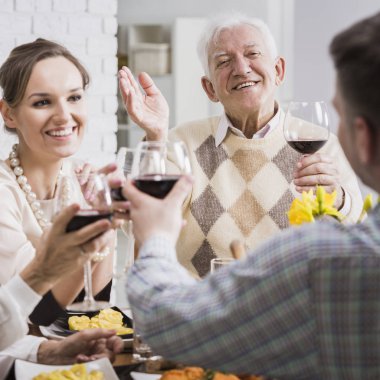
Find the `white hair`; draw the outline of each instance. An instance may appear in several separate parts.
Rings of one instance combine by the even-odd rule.
[[[237,26],[244,25],[248,25],[253,27],[260,31],[271,56],[274,60],[277,56],[277,48],[275,40],[267,24],[263,21],[261,19],[249,17],[241,13],[233,11],[234,12],[223,13],[211,19],[206,26],[198,42],[197,48],[197,52],[206,76],[209,76],[209,67],[208,56],[210,45],[217,40],[221,32],[226,29],[230,29]]]

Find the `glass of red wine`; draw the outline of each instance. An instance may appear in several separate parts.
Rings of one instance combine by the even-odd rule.
[[[330,121],[326,104],[322,101],[308,102],[301,102],[293,101],[289,103],[284,122],[284,137],[289,145],[298,152],[306,155],[313,154],[323,147],[328,140],[330,131]]]
[[[56,194],[56,213],[71,204],[76,203],[80,205],[80,209],[67,225],[66,232],[70,232],[75,231],[104,218],[111,220],[112,216],[112,203],[110,191],[105,176],[94,173],[92,173],[85,180],[85,184],[81,179],[81,175],[74,172],[67,175],[62,175],[59,181]],[[76,302],[66,307],[67,310],[78,312],[97,311],[111,306],[107,301],[96,301],[93,296],[92,285],[92,278],[91,259],[84,264],[84,284],[85,296],[83,302]],[[87,194],[86,201],[83,193]]]
[[[161,142],[145,141],[138,144],[134,157],[131,176],[136,187],[140,190],[148,194],[157,198],[164,198],[171,190],[179,178],[185,174],[191,174],[191,167],[188,154],[187,149],[184,143],[180,141],[170,142]]]

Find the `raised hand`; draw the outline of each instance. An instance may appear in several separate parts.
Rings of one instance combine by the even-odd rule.
[[[335,207],[339,208],[342,207],[343,195],[343,191],[340,184],[339,173],[336,165],[331,158],[318,152],[314,154],[303,156],[297,164],[296,169],[293,175],[296,190],[301,193],[304,191],[315,190],[315,185],[322,185],[329,194],[335,190],[337,190],[337,195]]]
[[[169,118],[169,108],[166,100],[149,75],[144,72],[139,74],[138,79],[139,83],[137,82],[129,68],[124,66],[119,72],[119,85],[125,107],[132,121],[142,128],[146,133],[147,140],[156,141],[165,140],[167,134]],[[139,84],[142,89],[140,89]]]

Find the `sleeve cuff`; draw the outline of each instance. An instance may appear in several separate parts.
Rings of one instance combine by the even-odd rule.
[[[41,300],[42,296],[37,293],[30,287],[29,287],[19,275],[15,275],[5,286],[7,290],[12,296],[13,299],[17,304],[20,310],[20,313],[27,318],[32,312],[37,305]]]
[[[8,356],[16,359],[20,359],[29,361],[33,362],[37,362],[37,356],[40,344],[47,339],[45,338],[27,335],[13,344],[4,350],[0,352],[0,356],[4,357]]]
[[[175,246],[169,238],[164,235],[154,235],[144,242],[139,251],[139,258],[150,257],[157,257],[164,258],[171,261],[178,263],[176,253]]]

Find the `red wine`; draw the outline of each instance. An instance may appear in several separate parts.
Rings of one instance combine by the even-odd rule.
[[[106,219],[111,220],[112,213],[103,211],[95,210],[79,210],[77,214],[71,219],[66,228],[66,232],[74,231],[86,226],[87,225],[95,222],[102,219]]]
[[[175,184],[181,176],[179,175],[160,175],[153,174],[149,175],[145,175],[135,178],[134,182],[136,187],[143,192],[148,194],[157,198],[164,198],[171,190]]]
[[[316,152],[328,141],[326,140],[291,140],[287,140],[288,144],[294,149],[300,153],[305,154],[311,154]]]

